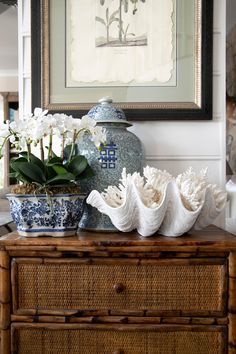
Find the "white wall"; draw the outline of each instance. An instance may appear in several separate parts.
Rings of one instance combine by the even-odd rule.
[[[162,169],[168,169],[172,174],[177,174],[181,171],[189,166],[199,169],[209,166],[209,179],[224,186],[225,182],[225,16],[225,0],[214,0],[214,41],[213,110],[213,121],[207,121],[183,122],[169,121],[143,122],[135,123],[132,129],[140,138],[143,142],[146,153],[147,163]],[[31,111],[30,88],[30,0],[19,0],[19,43],[20,59],[19,63],[20,77],[20,84],[21,112]]]

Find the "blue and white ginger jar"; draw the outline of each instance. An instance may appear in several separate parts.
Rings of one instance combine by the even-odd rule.
[[[106,145],[102,146],[100,151],[96,148],[87,135],[78,145],[79,153],[85,156],[88,160],[95,173],[94,177],[81,184],[82,191],[88,193],[95,189],[101,192],[110,185],[118,185],[123,168],[125,167],[128,173],[141,172],[143,168],[143,151],[141,143],[137,136],[126,129],[133,125],[128,122],[122,109],[115,107],[112,103],[112,99],[108,98],[103,98],[98,105],[92,108],[87,114],[96,121],[98,125],[106,128]],[[84,212],[79,224],[80,229],[102,231],[118,231],[111,222],[108,216],[102,214],[91,206],[86,205]]]

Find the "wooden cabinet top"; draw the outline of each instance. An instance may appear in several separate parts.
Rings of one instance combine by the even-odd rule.
[[[203,230],[197,231],[192,231],[187,234],[180,237],[166,237],[159,235],[145,238],[139,236],[137,232],[123,233],[119,232],[115,233],[87,232],[81,231],[75,236],[61,238],[47,237],[29,238],[21,237],[15,232],[10,233],[0,238],[0,249],[13,250],[30,250],[65,251],[87,251],[117,251],[121,252],[126,250],[139,252],[146,251],[154,252],[161,251],[176,251],[181,252],[204,251],[227,251],[236,250],[236,237],[225,231],[214,226],[209,226]]]

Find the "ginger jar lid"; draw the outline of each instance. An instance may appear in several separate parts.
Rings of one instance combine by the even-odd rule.
[[[132,126],[132,124],[128,122],[125,115],[123,110],[117,107],[116,107],[112,104],[113,100],[109,97],[105,97],[99,100],[99,104],[93,107],[89,110],[88,115],[99,123],[120,123],[125,124],[128,126]]]

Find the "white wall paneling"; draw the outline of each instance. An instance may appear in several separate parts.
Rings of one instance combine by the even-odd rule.
[[[213,26],[214,32],[217,31],[222,32],[222,28],[224,34],[225,28],[226,4],[226,0],[214,0],[214,22]]]
[[[222,37],[222,33],[220,32],[214,31],[214,35],[213,52],[214,61],[213,66],[213,73],[216,77],[216,75],[220,75],[221,69],[221,59],[219,55],[218,57],[219,50],[221,43]]]
[[[210,122],[201,122],[199,121],[195,122],[191,121],[187,122],[166,122],[156,122],[148,123],[150,122],[136,123],[132,129],[141,139],[145,146],[146,154],[151,155],[181,155],[179,156],[200,155],[204,156],[207,155],[220,155],[221,153],[219,141],[220,139],[220,135],[219,122],[214,121]]]
[[[219,74],[215,75],[213,75],[213,119],[216,120],[222,120],[222,117],[223,109],[225,106],[225,98],[226,94],[224,92],[223,99],[222,101],[222,76],[220,72]]]
[[[19,66],[19,114],[22,115],[31,112],[31,52],[30,19],[30,0],[18,0],[18,36]]]
[[[29,70],[31,66],[31,56],[30,39],[30,35],[28,32],[24,32],[23,35],[23,50],[24,48],[23,55],[23,59],[24,57],[23,64],[23,68],[24,78],[30,78],[30,70]]]
[[[23,32],[28,32],[30,33],[31,20],[30,15],[30,8],[31,0],[24,0],[23,3],[21,14],[22,18],[23,30]]]

